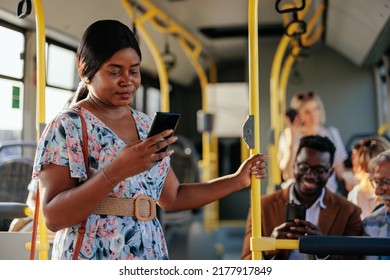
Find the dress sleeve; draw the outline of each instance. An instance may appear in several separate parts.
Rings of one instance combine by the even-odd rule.
[[[86,179],[87,177],[83,156],[82,145],[81,121],[77,113],[72,111],[64,111],[52,120],[46,127],[42,135],[38,144],[34,165],[33,173],[33,177],[37,176],[43,165],[48,164],[54,164],[64,166],[69,166],[70,170],[70,176],[73,178],[77,178]]]

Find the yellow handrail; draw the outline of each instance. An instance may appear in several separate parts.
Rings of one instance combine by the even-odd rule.
[[[390,125],[389,123],[385,123],[381,125],[377,130],[378,135],[383,135],[385,134],[388,129],[389,131]]]
[[[301,47],[295,39],[284,34],[278,46],[273,62],[271,72],[270,85],[271,127],[273,134],[273,142],[269,145],[268,150],[270,155],[269,174],[267,193],[270,193],[274,191],[275,186],[281,184],[281,174],[277,159],[277,154],[279,139],[281,132],[284,127],[284,116],[286,108],[286,91],[289,73],[294,62],[299,53]],[[321,36],[323,29],[322,24],[319,24],[314,32],[312,32],[326,7],[321,3],[310,20],[305,33],[301,35],[302,43],[305,46],[309,46],[315,43]],[[298,18],[302,18],[307,12],[312,1],[308,1],[304,10],[298,12]],[[289,55],[282,65],[285,53],[289,45],[293,45],[293,55]],[[287,33],[292,34],[298,26],[296,25],[290,25]],[[288,20],[288,16],[283,13],[283,21],[286,26]],[[290,8],[289,4],[285,4],[284,8]],[[283,65],[283,70],[281,70]]]
[[[284,118],[284,111],[281,110],[285,108],[279,87],[280,83],[280,73],[283,63],[283,59],[288,46],[293,42],[293,38],[285,34],[284,33],[275,54],[271,70],[270,87],[270,96],[271,118],[271,127],[273,135],[272,143],[269,145],[268,150],[270,155],[269,174],[267,190],[267,194],[274,191],[275,186],[281,184],[281,174],[277,159],[277,153],[280,134],[283,126],[281,122]],[[287,30],[287,34],[292,34],[299,27],[296,25],[290,25]],[[303,11],[298,12],[298,17],[302,18],[308,9],[307,4]],[[286,14],[283,14],[283,22],[286,24],[288,19]],[[288,8],[290,4],[285,4],[283,8]]]
[[[207,89],[208,79],[206,73],[199,60],[203,54],[203,50],[201,42],[184,29],[148,0],[137,0],[137,7],[142,11],[143,15],[139,17],[135,18],[135,11],[130,4],[131,1],[122,0],[122,3],[130,16],[134,18],[134,21],[141,34],[147,42],[148,46],[154,49],[154,59],[160,60],[161,57],[157,50],[156,46],[152,46],[151,38],[146,38],[145,35],[146,30],[141,25],[148,20],[154,27],[162,32],[172,34],[178,41],[194,68],[200,82],[202,99],[202,111],[208,114],[207,93]],[[218,176],[218,145],[216,135],[212,132],[204,131],[202,134],[202,160],[200,164],[202,171],[202,180],[207,181]],[[210,67],[210,79],[216,82],[216,66],[211,57],[206,57],[206,61]],[[218,219],[216,212],[206,216],[205,220],[211,220],[208,224],[213,226],[207,226],[208,230],[217,226]],[[165,75],[166,71],[159,70],[160,85],[169,79],[161,76],[160,78],[160,74]],[[211,212],[215,212],[217,207],[213,203]],[[162,95],[162,101],[167,99],[165,95]],[[156,62],[162,69],[161,61]],[[167,103],[163,108],[169,108]],[[207,216],[214,217],[208,219]]]
[[[321,3],[310,19],[307,25],[307,32],[303,34],[302,35],[302,41],[305,46],[309,46],[315,43],[320,37],[322,33],[323,29],[322,23],[320,23],[316,29],[316,30],[313,34],[313,31],[322,15],[325,10],[325,4]]]
[[[292,48],[291,53],[287,57],[284,62],[280,77],[279,86],[280,110],[279,114],[280,126],[281,132],[285,126],[284,116],[286,109],[286,92],[287,88],[288,80],[292,66],[298,57],[301,50],[301,46],[293,40],[292,42],[294,46]],[[323,27],[322,23],[318,25],[313,33],[313,29],[317,26],[314,25],[317,23],[325,9],[325,4],[321,3],[313,15],[309,22],[307,26],[307,32],[302,35],[302,42],[303,46],[307,47],[315,43],[321,36],[323,31]],[[303,14],[306,9],[302,12]]]
[[[273,192],[276,185],[280,184],[281,180],[281,176],[280,171],[277,160],[277,147],[281,130],[279,121],[280,119],[280,94],[279,89],[280,71],[284,55],[287,48],[291,40],[291,36],[283,35],[275,54],[271,70],[270,87],[270,96],[271,118],[271,128],[273,131],[273,139],[272,143],[268,146],[268,152],[270,156],[269,161],[269,175],[268,182],[267,193]],[[295,24],[289,27],[294,28]]]
[[[261,251],[271,251],[279,249],[283,249],[294,250],[299,248],[299,240],[295,239],[294,240],[286,239],[277,239],[269,237],[263,237],[261,238],[252,240],[251,244],[251,248],[252,252]],[[251,258],[254,259],[256,258]]]
[[[140,17],[135,17],[135,12],[132,7],[127,0],[121,0],[123,6],[128,14],[133,20],[139,32],[146,43],[151,52],[153,57],[156,64],[160,85],[161,99],[161,111],[169,112],[170,110],[169,84],[168,72],[158,48],[149,34],[144,27],[143,24],[146,20],[151,19],[157,14],[158,10],[152,8],[148,10]]]
[[[298,44],[297,46],[294,46],[291,52],[286,59],[283,66],[280,77],[279,85],[280,111],[280,115],[279,120],[280,124],[280,131],[284,130],[285,124],[285,117],[284,117],[286,110],[286,93],[288,81],[290,74],[292,66],[294,63],[301,49]]]
[[[270,95],[271,111],[271,128],[273,129],[274,137],[272,145],[269,146],[270,162],[269,168],[270,168],[267,193],[273,192],[275,185],[280,184],[281,179],[280,170],[277,163],[277,144],[279,141],[279,136],[284,125],[284,115],[286,108],[286,91],[288,79],[292,65],[299,54],[301,47],[293,38],[286,35],[283,35],[276,51],[271,70],[270,87],[271,97]],[[252,190],[252,236],[250,246],[252,253],[252,259],[261,259],[261,251],[281,249],[298,249],[299,245],[298,240],[277,240],[273,238],[265,237],[261,237],[261,200],[256,206],[254,203],[257,199],[254,195]],[[310,21],[307,29],[307,33],[302,35],[302,41],[305,46],[312,44],[321,36],[323,28],[321,24],[310,38],[309,36],[312,32],[316,22],[324,10],[324,5],[321,4]],[[293,45],[292,50],[283,63],[284,56],[289,44]],[[298,16],[302,18],[308,10],[311,0],[303,11],[298,12]],[[287,33],[290,34],[297,28],[297,25],[290,25]],[[286,15],[283,15],[283,19],[286,24],[287,19]]]
[[[46,54],[45,50],[46,46],[46,37],[44,15],[44,11],[41,0],[34,0],[35,16],[36,21],[37,51],[36,59],[37,61],[37,108],[37,115],[36,126],[38,141],[45,126],[45,100],[46,78]],[[43,215],[41,209],[40,210],[38,222],[39,230],[39,241],[36,245],[36,248],[39,252],[39,259],[46,260],[48,259],[48,251],[50,247],[48,241],[47,232],[47,228],[45,224],[43,219]],[[26,246],[27,249],[31,249],[31,243],[27,243]]]
[[[211,130],[211,132],[210,139],[211,137],[210,157],[209,162],[210,160],[210,175],[213,179],[217,177],[219,173],[218,162],[218,138],[215,132]],[[212,84],[216,84],[217,82],[217,66],[215,62],[210,56],[206,55],[205,54],[205,58],[208,65],[209,73],[209,83]]]
[[[258,0],[249,0],[248,11],[248,27],[249,49],[249,114],[254,116],[254,148],[250,150],[250,155],[255,154],[260,152],[260,129],[259,106],[259,75],[258,66],[259,62],[258,51],[259,53],[258,44]],[[261,238],[261,202],[260,198],[261,194],[261,185],[260,180],[252,178],[251,189],[251,199],[252,231],[251,243]],[[252,259],[261,259],[261,252],[256,250],[252,252]]]

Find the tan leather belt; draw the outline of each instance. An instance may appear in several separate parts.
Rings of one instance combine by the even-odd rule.
[[[103,200],[97,207],[93,212],[93,214],[103,215],[124,216],[134,217],[140,221],[149,221],[153,219],[156,215],[156,202],[152,200],[149,196],[140,195],[135,198],[118,198],[108,197]]]

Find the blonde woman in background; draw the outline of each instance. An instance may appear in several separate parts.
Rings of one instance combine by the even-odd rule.
[[[280,138],[278,148],[278,161],[284,182],[282,188],[288,187],[289,182],[293,180],[293,166],[300,139],[305,136],[314,135],[326,136],[332,141],[336,148],[334,163],[335,173],[329,179],[326,186],[333,192],[338,192],[338,184],[336,178],[345,183],[347,190],[352,189],[353,184],[344,180],[345,171],[344,162],[348,156],[343,142],[338,129],[332,126],[325,125],[326,118],[323,103],[319,96],[312,91],[308,91],[295,94],[290,101],[290,107],[296,111],[297,115],[293,121],[287,120],[287,124],[285,129]]]
[[[375,191],[370,182],[369,165],[370,161],[383,151],[390,149],[390,142],[386,138],[379,136],[370,136],[359,141],[352,149],[352,166],[355,178],[359,182],[348,194],[348,200],[359,206],[362,210],[361,218],[363,219],[372,212],[373,209],[377,206],[379,202],[376,197]]]

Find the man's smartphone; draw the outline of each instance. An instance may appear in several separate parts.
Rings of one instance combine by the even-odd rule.
[[[156,112],[151,126],[149,131],[148,136],[149,137],[153,136],[163,131],[168,129],[172,129],[175,130],[176,128],[181,115],[179,113],[165,112]],[[161,152],[166,151],[167,147],[166,147],[157,152]],[[168,138],[173,135],[172,134],[167,137],[165,138]]]
[[[287,203],[286,206],[286,221],[289,222],[293,221],[295,219],[305,220],[306,218],[306,207],[303,205],[296,204],[292,203]]]

